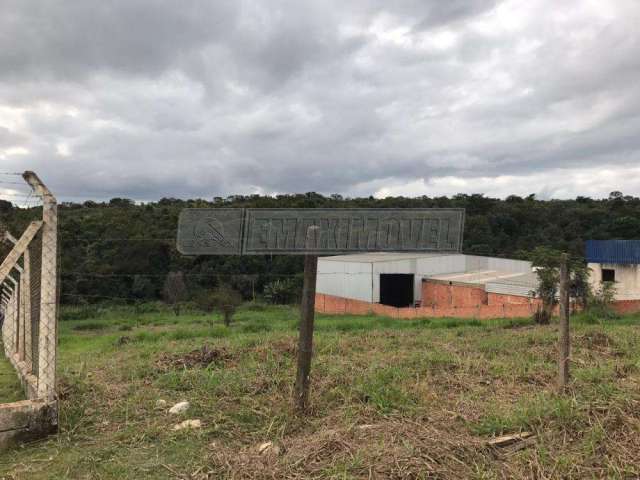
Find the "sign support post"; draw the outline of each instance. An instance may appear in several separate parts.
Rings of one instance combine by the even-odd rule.
[[[318,255],[304,255],[304,273],[301,303],[301,316],[299,328],[299,336],[297,358],[297,373],[295,387],[295,402],[298,409],[302,411],[306,410],[308,406],[311,362],[313,353],[313,337],[315,313],[315,297],[318,259]],[[312,226],[307,229],[306,245],[311,249],[319,230],[318,226]]]
[[[559,367],[558,388],[560,393],[564,393],[567,387],[569,381],[570,347],[570,333],[569,329],[570,315],[569,282],[568,254],[564,253],[561,258],[559,289],[559,316],[560,320],[559,329],[559,339],[558,346],[559,359],[558,363]]]
[[[209,209],[185,209],[180,213],[177,243],[177,250],[185,255],[304,255],[304,276],[300,318],[297,360],[297,371],[294,389],[294,401],[299,410],[304,411],[308,408],[315,310],[315,297],[319,255],[373,252],[457,252],[461,250],[464,222],[464,209],[406,209],[402,208],[366,209],[349,208],[339,209],[304,209],[213,208]]]

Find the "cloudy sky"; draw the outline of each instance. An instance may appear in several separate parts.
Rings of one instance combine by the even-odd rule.
[[[640,2],[636,0],[366,0],[193,0],[182,2],[171,0],[0,0],[0,172],[35,169],[61,199],[102,199],[120,196],[149,201],[166,196],[208,198],[236,193],[280,193],[313,191],[351,195],[450,195],[460,192],[502,196],[534,193],[544,198],[566,198],[578,195],[607,196],[613,189],[640,196]],[[12,184],[0,184],[7,194]]]

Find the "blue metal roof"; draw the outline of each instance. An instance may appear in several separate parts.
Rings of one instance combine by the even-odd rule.
[[[640,240],[588,240],[586,243],[586,258],[587,262],[594,263],[629,264],[640,264]]]

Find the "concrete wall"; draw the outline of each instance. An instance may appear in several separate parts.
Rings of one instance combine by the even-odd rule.
[[[42,400],[25,400],[17,402],[0,404],[0,424],[3,428],[0,432],[0,449],[5,449],[14,445],[38,439],[57,431],[57,402],[50,402]]]
[[[615,287],[616,291],[615,300],[640,300],[640,265],[612,264],[601,264],[589,263],[588,266],[591,269],[590,274],[590,284],[595,291],[600,288],[602,277],[602,269],[611,269],[615,271],[615,276],[616,280]]]

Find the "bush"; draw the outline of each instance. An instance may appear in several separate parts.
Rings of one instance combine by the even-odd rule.
[[[181,304],[186,298],[187,294],[187,290],[183,272],[170,272],[166,278],[163,290],[163,297],[166,303],[172,307],[175,315],[179,315]]]
[[[209,313],[218,310],[223,315],[224,323],[228,326],[231,322],[233,315],[242,302],[242,297],[240,293],[229,286],[223,285],[211,291],[201,291],[195,296],[194,300],[200,309]]]
[[[64,306],[61,308],[60,319],[61,321],[84,320],[97,317],[100,313],[101,309],[97,305],[93,304],[84,304],[86,305],[70,306]]]
[[[265,285],[264,290],[264,297],[266,301],[272,304],[289,304],[295,302],[299,295],[301,288],[300,279],[290,279],[292,278],[284,280],[276,280]]]
[[[598,290],[592,293],[587,307],[585,311],[585,320],[589,323],[596,323],[600,319],[612,319],[620,317],[612,308],[611,305],[615,298],[615,284],[611,282],[603,282]]]

